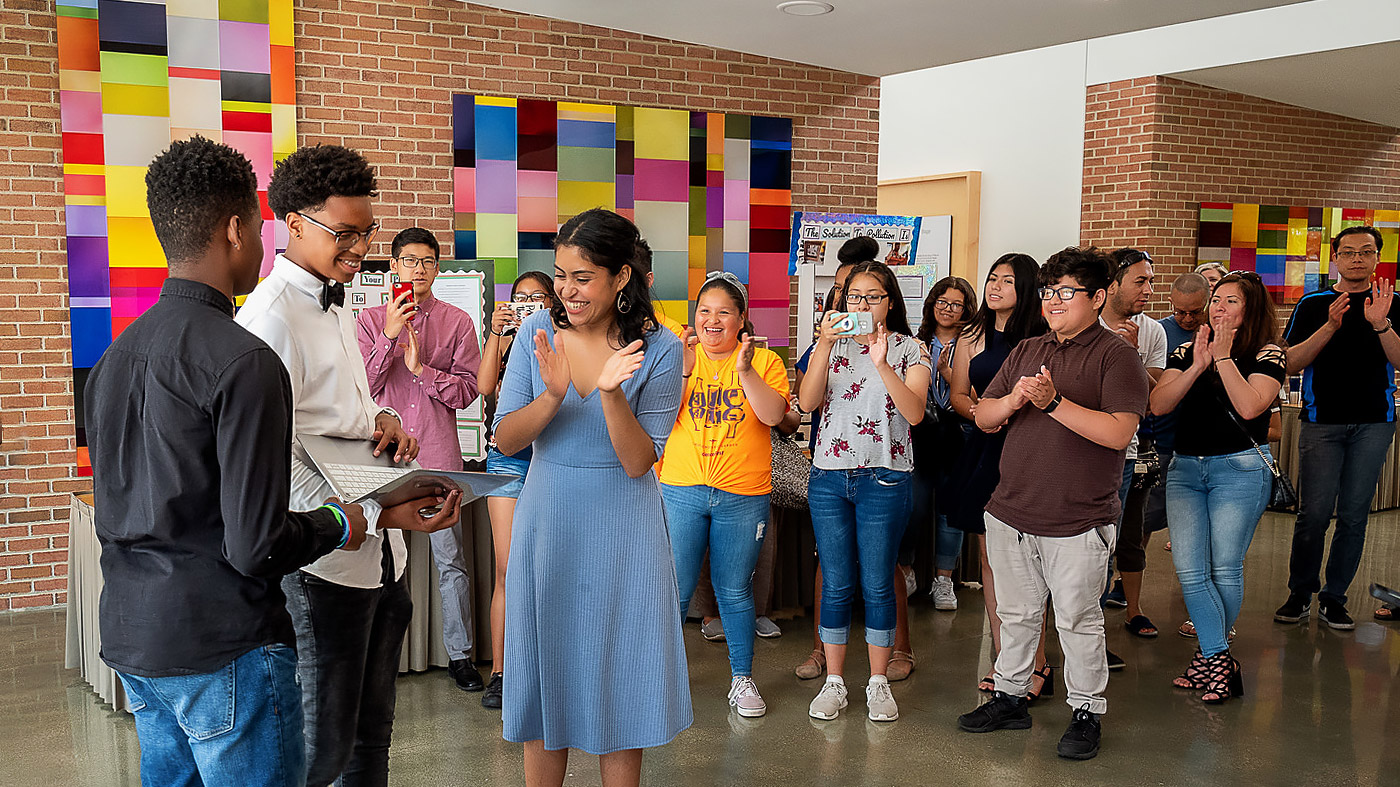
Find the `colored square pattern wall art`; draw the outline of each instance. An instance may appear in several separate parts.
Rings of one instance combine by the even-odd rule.
[[[263,212],[264,274],[269,270],[276,249],[285,247],[284,226],[272,223],[265,192],[274,161],[293,152],[296,143],[292,0],[171,0],[161,3],[120,0],[57,0],[62,143],[79,473],[90,475],[83,420],[82,393],[87,374],[114,337],[155,302],[168,271],[147,212],[144,179],[149,162],[173,141],[199,134],[239,149],[255,166]]]
[[[496,299],[506,299],[514,279],[525,270],[553,271],[552,243],[560,225],[572,216],[596,206],[614,210],[636,222],[653,251],[654,292],[659,308],[676,320],[688,323],[700,285],[709,271],[731,271],[749,286],[751,321],[776,352],[787,355],[790,295],[787,267],[791,220],[792,120],[663,109],[465,95],[454,95],[454,164],[455,256],[459,259],[488,259],[494,262]]]
[[[1329,267],[1332,236],[1346,227],[1364,225],[1376,227],[1385,240],[1376,274],[1393,282],[1396,276],[1397,248],[1400,244],[1400,210],[1373,210],[1336,207],[1296,207],[1233,203],[1200,203],[1197,246],[1197,263],[1220,262],[1233,271],[1256,271],[1278,303],[1294,302],[1305,294],[1331,285]]]

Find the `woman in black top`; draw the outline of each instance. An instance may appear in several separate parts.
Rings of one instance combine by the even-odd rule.
[[[1173,682],[1178,687],[1203,691],[1201,700],[1215,704],[1243,694],[1240,665],[1229,653],[1227,634],[1239,613],[1243,596],[1243,559],[1271,494],[1273,461],[1268,448],[1269,412],[1286,377],[1284,352],[1275,344],[1276,324],[1272,301],[1257,273],[1230,273],[1215,287],[1210,306],[1210,325],[1199,328],[1194,341],[1184,344],[1168,359],[1167,368],[1150,396],[1152,413],[1177,412],[1176,452],[1166,475],[1166,505],[1173,546],[1172,554],[1187,608],[1198,632],[1200,646],[1188,669]]]

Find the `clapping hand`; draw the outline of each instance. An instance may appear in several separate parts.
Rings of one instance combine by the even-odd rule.
[[[1139,345],[1139,326],[1133,319],[1126,319],[1113,330],[1131,346],[1136,350]]]
[[[1334,331],[1341,327],[1342,321],[1345,314],[1349,309],[1350,305],[1350,295],[1347,293],[1340,293],[1329,306],[1328,313],[1328,324]],[[1375,299],[1368,299],[1368,306],[1370,301]]]
[[[691,375],[697,362],[697,346],[700,340],[693,326],[686,326],[681,335],[683,346],[683,373],[686,377]]]
[[[622,383],[630,379],[640,367],[644,359],[643,340],[637,339],[612,354],[605,363],[597,381],[597,388],[605,393],[610,393],[619,389]]]
[[[1387,280],[1378,278],[1373,283],[1371,295],[1365,301],[1364,316],[1375,331],[1383,332],[1386,328],[1395,290],[1394,284]]]
[[[1032,377],[1023,377],[1022,380],[1025,384],[1025,390],[1031,404],[1042,410],[1050,404],[1058,393],[1048,369],[1043,364],[1039,373]]]
[[[1197,330],[1192,346],[1192,367],[1199,372],[1208,368],[1213,359],[1212,353],[1211,330],[1209,325],[1201,325]]]
[[[879,325],[874,333],[869,348],[871,360],[877,370],[888,366],[888,353],[889,335],[884,325]]]
[[[752,370],[752,363],[755,352],[755,345],[753,335],[746,332],[741,334],[740,345],[735,367],[737,373],[744,373]]]
[[[561,402],[572,382],[570,365],[564,349],[564,337],[562,332],[556,334],[553,347],[550,346],[545,329],[538,329],[535,338],[535,355],[538,363],[541,380],[545,385],[547,394]]]
[[[404,354],[404,363],[408,370],[416,377],[420,376],[424,367],[420,358],[421,353],[416,334],[416,332],[412,326],[407,326],[407,347]]]

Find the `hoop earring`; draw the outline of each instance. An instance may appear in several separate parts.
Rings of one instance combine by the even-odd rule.
[[[617,298],[616,304],[617,312],[624,314],[631,312],[632,304],[629,298],[628,299],[624,292],[619,291]]]

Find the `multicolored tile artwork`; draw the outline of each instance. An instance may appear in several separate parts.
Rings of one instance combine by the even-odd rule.
[[[1400,242],[1400,210],[1370,210],[1333,207],[1296,207],[1233,203],[1200,203],[1197,245],[1197,263],[1220,262],[1233,271],[1251,270],[1257,272],[1278,303],[1294,302],[1307,293],[1330,285],[1329,268],[1331,237],[1343,228],[1360,225],[1375,226],[1385,241],[1377,271],[1380,276],[1395,281]]]
[[[790,242],[792,123],[790,119],[467,95],[454,95],[455,256],[459,259],[490,259],[494,264],[496,298],[505,299],[517,274],[533,269],[553,273],[552,241],[560,225],[571,216],[596,206],[615,210],[636,222],[653,250],[654,293],[660,307],[672,318],[688,323],[700,285],[709,271],[732,271],[749,286],[751,322],[777,353],[787,355],[790,306],[788,256]]]
[[[82,392],[88,371],[115,337],[156,300],[167,273],[165,258],[154,234],[146,206],[144,179],[148,163],[173,141],[198,134],[239,149],[255,165],[264,212],[264,272],[269,271],[276,248],[285,248],[284,226],[273,221],[264,194],[275,161],[296,149],[292,0],[171,0],[161,3],[120,0],[57,0],[61,122],[79,472],[90,475],[82,413]]]

